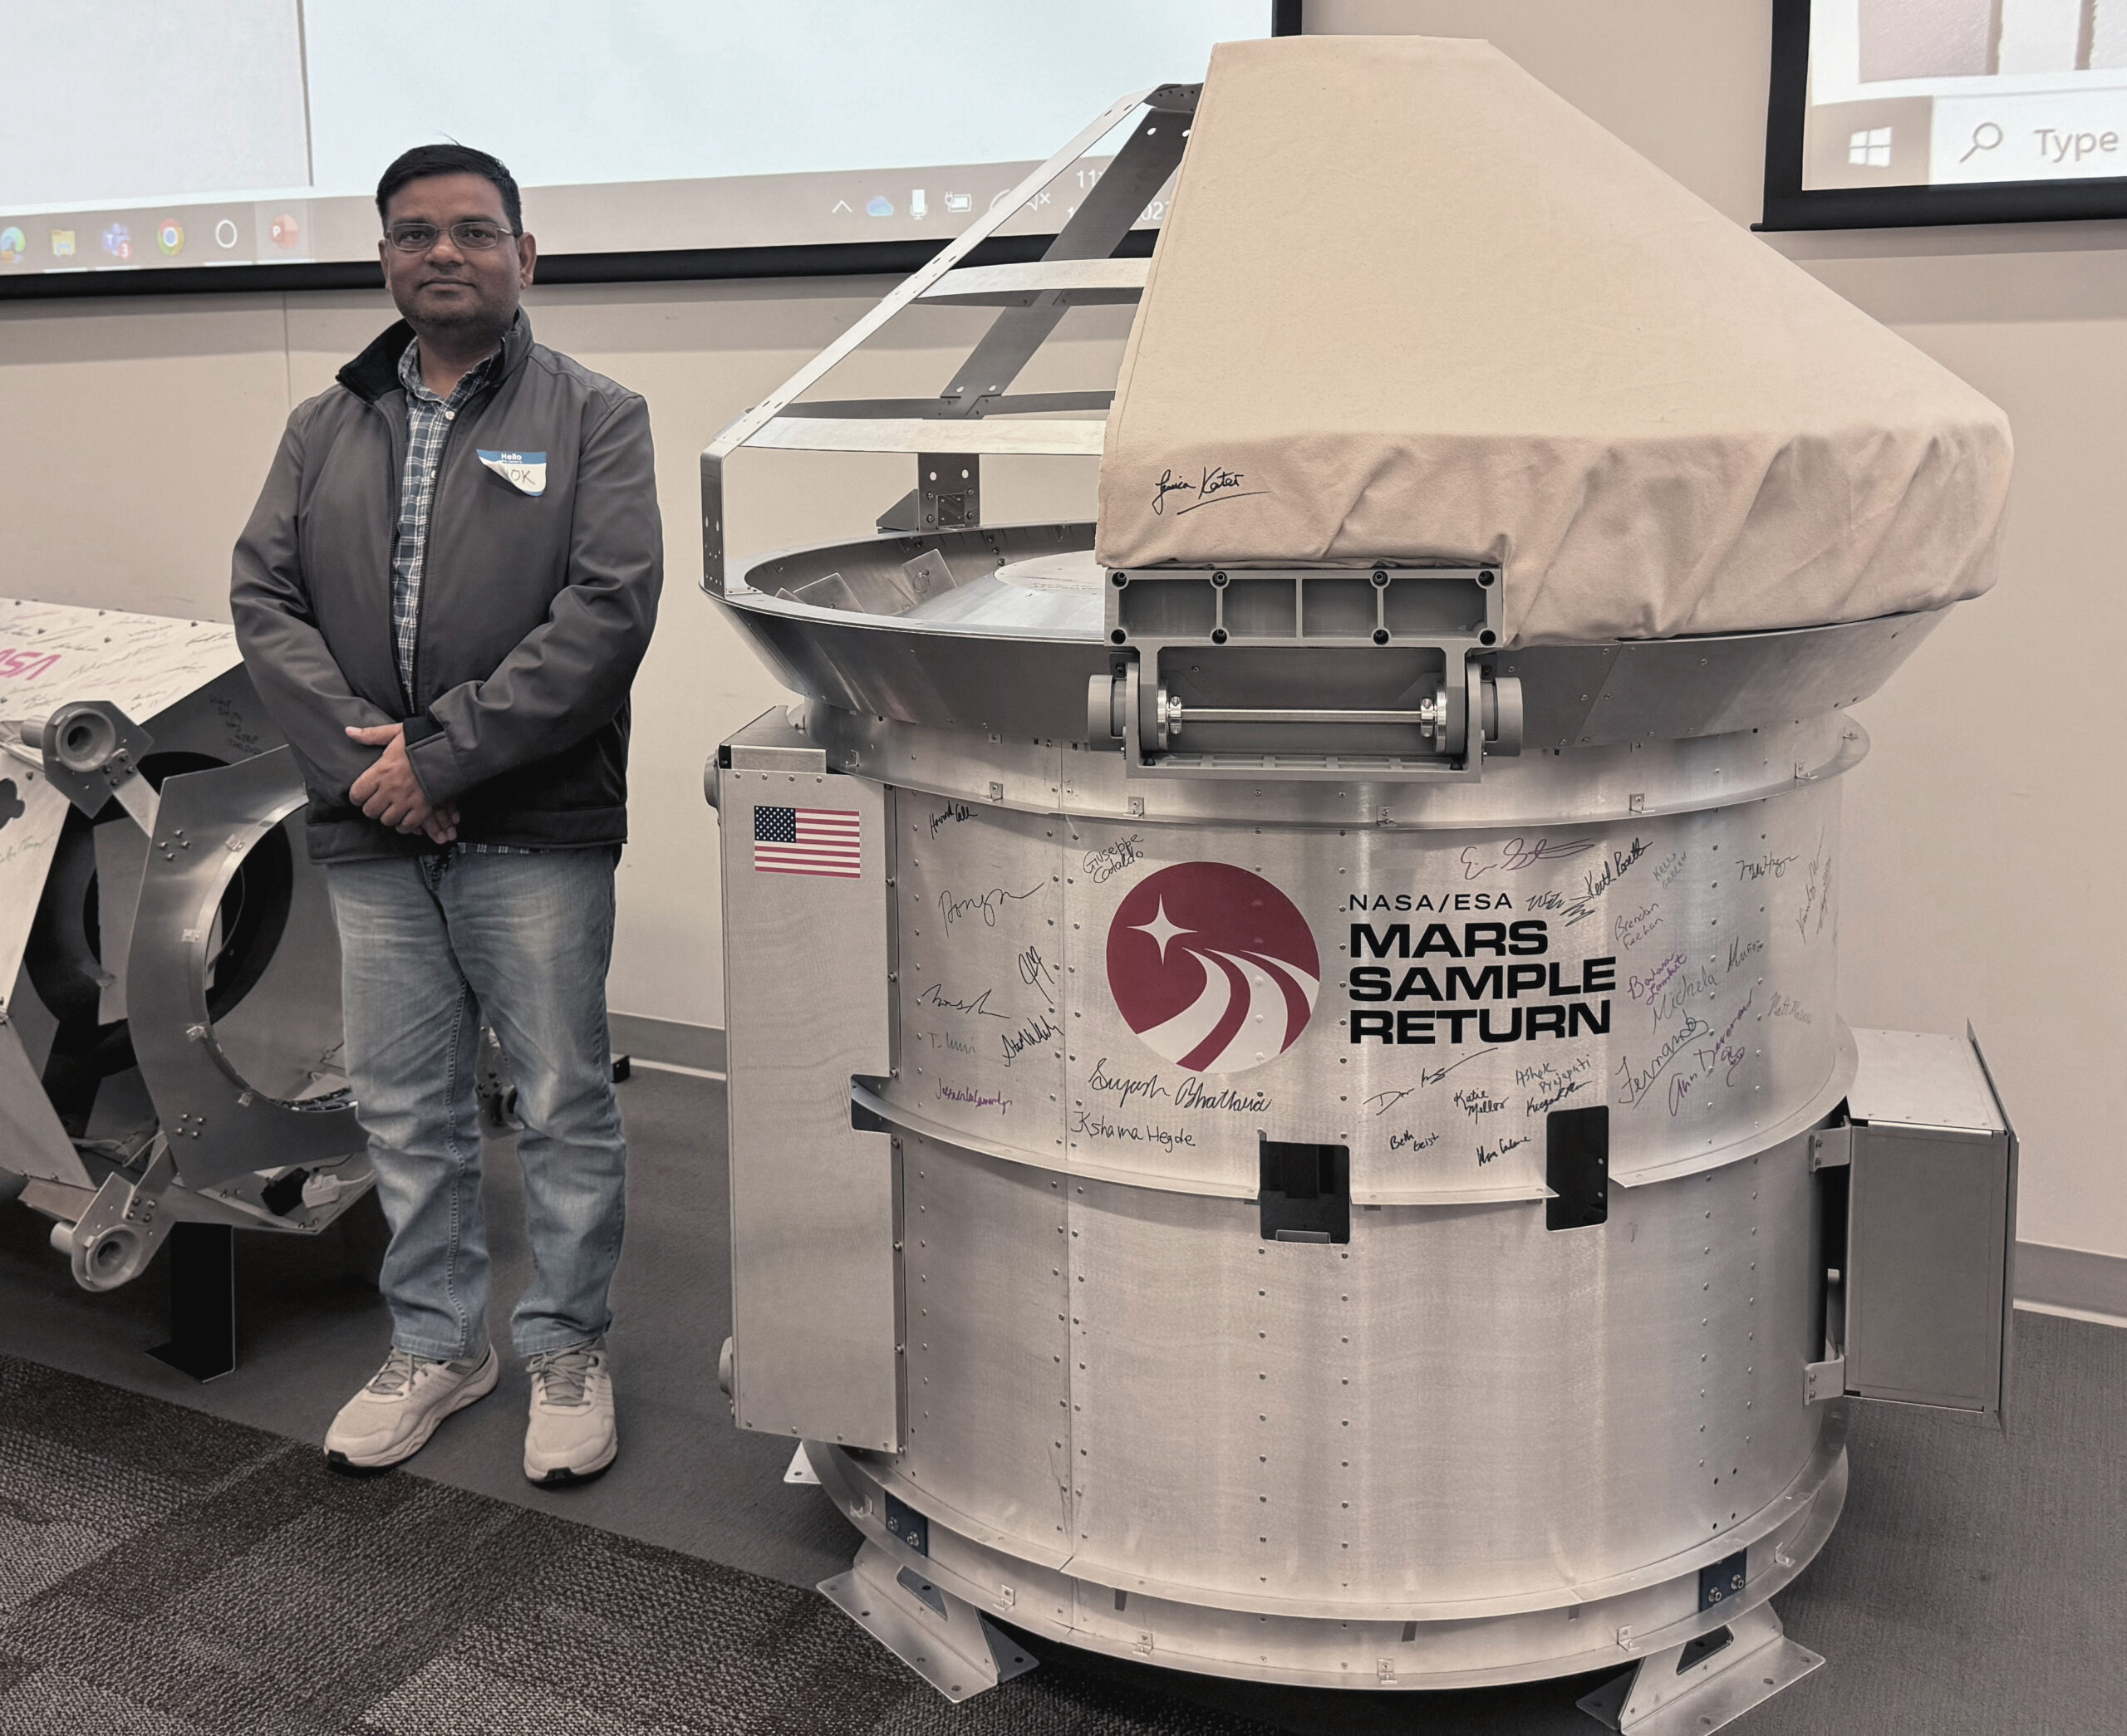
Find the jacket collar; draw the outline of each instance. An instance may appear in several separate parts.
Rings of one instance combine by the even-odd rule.
[[[405,321],[400,320],[385,331],[362,352],[342,367],[336,376],[339,384],[357,397],[373,404],[388,393],[402,390],[398,372],[399,360],[415,334]],[[533,336],[528,316],[521,307],[503,341],[501,363],[497,376],[498,384],[521,366],[533,344]]]

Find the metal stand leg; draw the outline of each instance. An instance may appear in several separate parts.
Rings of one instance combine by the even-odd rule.
[[[967,1602],[947,1592],[913,1567],[901,1567],[883,1547],[868,1542],[862,1547],[851,1571],[821,1582],[819,1590],[939,1691],[956,1703],[1035,1668],[1037,1661]]]
[[[1605,1726],[1629,1736],[1708,1736],[1824,1664],[1823,1657],[1788,1640],[1769,1602],[1732,1620],[1724,1631],[1645,1657],[1625,1673],[1578,1701],[1579,1707]],[[1713,1645],[1722,1631],[1727,1642]]]
[[[150,1350],[149,1354],[203,1382],[231,1372],[236,1364],[233,1251],[233,1230],[230,1226],[184,1222],[173,1225],[168,1239],[170,1268],[169,1341]]]

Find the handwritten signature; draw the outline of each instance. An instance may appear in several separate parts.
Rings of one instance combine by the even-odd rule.
[[[1745,880],[1783,879],[1786,868],[1800,858],[1796,854],[1783,856],[1768,852],[1754,860],[1737,863],[1738,870]]]
[[[1832,866],[1825,854],[1824,833],[1820,832],[1817,847],[1808,867],[1802,907],[1797,917],[1797,929],[1805,941],[1810,937],[1811,918],[1815,916],[1816,932],[1821,933],[1829,909]]]
[[[967,897],[958,897],[949,890],[940,892],[938,903],[946,930],[949,934],[955,922],[979,912],[986,927],[995,927],[999,913],[1007,903],[1033,898],[1041,889],[1039,885],[1023,893],[1011,893],[1000,886]]]
[[[1363,1106],[1370,1109],[1377,1118],[1382,1117],[1420,1088],[1442,1082],[1449,1072],[1488,1052],[1480,1048],[1455,1062],[1437,1068],[1421,1068],[1419,1086],[1377,1092],[1363,1100]]]
[[[1584,1053],[1563,1067],[1550,1061],[1517,1067],[1514,1076],[1516,1087],[1534,1089],[1525,1106],[1525,1115],[1544,1114],[1590,1083],[1594,1058]]]
[[[1715,973],[1710,963],[1683,972],[1672,980],[1651,1007],[1653,1028],[1658,1030],[1663,1023],[1696,1001],[1712,997],[1716,987]]]
[[[1132,834],[1084,854],[1082,865],[1083,870],[1093,884],[1101,884],[1146,856],[1141,834]]]
[[[1614,931],[1618,943],[1623,949],[1630,950],[1663,924],[1663,919],[1660,914],[1660,905],[1658,902],[1646,904],[1637,912],[1614,919]]]
[[[1176,517],[1220,501],[1255,497],[1270,492],[1264,489],[1244,490],[1245,474],[1220,465],[1203,466],[1196,482],[1177,477],[1172,468],[1165,468],[1155,485],[1152,505],[1155,515],[1164,515],[1166,498],[1171,493],[1190,493],[1198,497],[1189,505],[1176,508]]]
[[[1677,1116],[1699,1082],[1711,1080],[1717,1072],[1723,1073],[1722,1085],[1733,1088],[1737,1075],[1748,1059],[1748,1044],[1732,1043],[1732,1038],[1755,999],[1756,985],[1735,1012],[1718,1037],[1694,1050],[1692,1065],[1671,1076],[1668,1089],[1668,1107],[1670,1116]]]
[[[1107,1071],[1104,1057],[1096,1059],[1087,1081],[1087,1088],[1096,1092],[1113,1092],[1121,1104],[1127,1105],[1139,1096],[1149,1101],[1172,1097],[1172,1091],[1162,1083],[1157,1073],[1147,1077],[1113,1075]]]
[[[988,1016],[1002,1020],[1009,1018],[1006,1013],[991,1009],[987,1003],[993,990],[985,989],[970,1001],[949,998],[940,984],[935,983],[926,986],[916,997],[918,1004],[970,1014]]]
[[[1507,1106],[1505,1100],[1495,1097],[1483,1087],[1474,1087],[1456,1092],[1452,1100],[1456,1106],[1475,1120],[1504,1110]]]
[[[1692,1042],[1708,1033],[1711,1027],[1688,1013],[1678,1030],[1667,1040],[1651,1061],[1635,1068],[1628,1057],[1621,1057],[1615,1071],[1622,1081],[1618,1093],[1626,1107],[1635,1106],[1647,1096],[1665,1071]]]
[[[939,1098],[975,1108],[996,1108],[1001,1115],[1009,1112],[1012,1100],[999,1093],[987,1091],[980,1088],[950,1083],[941,1080],[937,1082],[936,1091]]]
[[[1545,1114],[1585,1086],[1589,1081],[1584,1079],[1565,1079],[1548,1086],[1527,1100],[1524,1113],[1530,1115]]]
[[[1629,849],[1610,851],[1601,870],[1584,874],[1584,902],[1599,897],[1619,880],[1643,857],[1651,846],[1636,836]]]
[[[1030,945],[1019,954],[1016,963],[1022,982],[1039,992],[1052,1008],[1054,1004],[1054,989],[1056,983],[1053,969],[1043,958],[1037,947]]]
[[[1074,1111],[1068,1130],[1073,1137],[1087,1137],[1156,1144],[1169,1153],[1179,1147],[1193,1147],[1196,1143],[1193,1132],[1186,1128],[1171,1129],[1157,1123],[1144,1125],[1112,1121],[1098,1111],[1079,1107]]]
[[[1684,965],[1685,954],[1673,952],[1659,961],[1643,976],[1634,973],[1628,978],[1628,994],[1634,1000],[1653,1001]]]
[[[1516,872],[1544,861],[1573,856],[1595,846],[1595,839],[1582,839],[1558,843],[1541,836],[1531,841],[1517,836],[1500,845],[1494,860],[1486,860],[1488,852],[1476,846],[1466,846],[1459,855],[1466,880],[1473,880],[1491,871]]]
[[[1726,970],[1732,972],[1739,966],[1765,949],[1764,941],[1754,939],[1746,939],[1739,936],[1730,939]]]
[[[1003,1063],[1008,1069],[1020,1053],[1039,1044],[1054,1041],[1060,1034],[1060,1029],[1044,1015],[1038,1015],[1010,1031],[999,1034],[1003,1047]]]

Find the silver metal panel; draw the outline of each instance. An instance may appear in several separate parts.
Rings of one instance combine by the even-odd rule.
[[[1805,1141],[1722,1169],[1633,1193],[1604,1226],[1552,1233],[1536,1204],[1358,1212],[1348,1246],[1265,1243],[1248,1206],[1074,1180],[1070,1204],[1077,1554],[1073,1572],[1118,1587],[1152,1580],[1196,1587],[1201,1601],[1266,1596],[1441,1601],[1568,1591],[1722,1537],[1777,1501],[1810,1458],[1819,1421],[1800,1395],[1812,1319],[1807,1262],[1811,1190]]]
[[[970,731],[935,729],[852,714],[814,701],[802,709],[800,725],[841,769],[893,782],[913,782],[938,795],[1038,811],[1064,811],[1090,819],[1230,821],[1282,830],[1295,826],[1447,831],[1627,820],[1741,804],[1836,777],[1865,758],[1867,737],[1851,719],[1832,716],[1725,737],[1578,751],[1571,759],[1548,753],[1489,763],[1481,785],[1372,782],[1364,765],[1352,766],[1348,779],[1290,782],[1273,770],[1251,778],[1143,780],[1131,777],[1122,758],[1049,738],[1015,737],[984,724],[985,743],[969,740]]]
[[[1781,718],[1797,718],[1845,709],[1876,690],[1948,613],[1947,608],[1830,626],[1592,645],[1519,646],[1501,658],[1500,672],[1520,676],[1527,699],[1526,740],[1531,748],[1667,738],[1681,734],[1717,734]]]
[[[1064,1361],[1069,1342],[1065,1178],[911,1136],[902,1153],[909,1410],[906,1447],[896,1465],[908,1498],[927,1513],[952,1516],[1038,1555],[1070,1549],[1071,1380]]]
[[[1849,1095],[1849,1114],[1854,1121],[2002,1134],[2007,1127],[1970,1041],[1948,1034],[1856,1028],[1853,1033],[1858,1048],[1859,1068]]]
[[[835,774],[730,768],[720,774],[729,1073],[729,1097],[736,1418],[746,1428],[893,1451],[902,1444],[901,1343],[897,1331],[895,1155],[889,1135],[852,1126],[851,1077],[889,1072],[887,802],[877,787]],[[755,807],[816,807],[857,815],[860,870],[855,878],[762,870],[754,856]]]
[[[43,715],[64,701],[79,699],[109,701],[137,723],[149,725],[157,714],[240,663],[232,628],[224,623],[194,621],[25,600],[0,598],[0,718],[11,720]]]
[[[0,753],[0,995],[16,982],[52,862],[71,805],[67,797],[47,778],[41,769],[17,756]],[[0,1013],[9,1011],[7,1002],[0,998]]]
[[[26,967],[19,969],[3,1010],[9,1026],[14,1032],[34,1073],[40,1075],[50,1056],[52,1043],[57,1032],[57,1022],[39,998]]]
[[[1996,1415],[2002,1405],[2012,1186],[2010,1138],[2005,1131],[1986,1135],[1890,1124],[1854,1126],[1845,1285],[1845,1388],[1859,1396]]]
[[[283,739],[240,664],[175,701],[152,718],[157,753],[187,752],[225,764],[246,760],[282,744]]]
[[[908,619],[998,627],[1012,632],[1025,628],[1061,634],[1082,634],[1088,617],[1098,624],[1098,595],[1021,586],[1016,575],[1037,563],[1019,562],[990,577],[981,577],[922,601],[909,612]]]
[[[1422,832],[1054,821],[968,803],[903,802],[901,1073],[882,1091],[890,1104],[1040,1158],[1061,1141],[1073,1165],[1226,1194],[1251,1192],[1260,1137],[1348,1145],[1354,1199],[1376,1203],[1447,1197],[1543,1197],[1545,1117],[1555,1108],[1610,1105],[1613,1174],[1623,1180],[1743,1144],[1816,1108],[1840,1064],[1835,967],[1837,792],[1822,783],[1792,786],[1779,799],[1603,828],[1564,826],[1437,837]],[[1190,1068],[1132,1027],[1114,992],[1109,960],[1134,889],[1162,875],[1196,898],[1194,864],[1238,870],[1291,908],[1313,956],[1285,961],[1312,993],[1297,1036],[1263,979],[1249,1028],[1269,1020],[1259,1047],[1221,1057],[1222,1072]],[[1206,996],[1220,948],[1210,904],[1167,944],[1193,957]],[[1354,1040],[1355,1016],[1412,1015],[1407,1041]],[[1060,1092],[1049,1046],[1058,1027],[1066,1034]],[[1548,1008],[1543,1033],[1527,1035],[1525,1014]],[[1525,966],[1535,980],[1512,991],[1506,972]],[[1502,954],[1508,923],[1526,956]]]
[[[1098,457],[1103,449],[1105,421],[1091,418],[1063,420],[975,419],[965,421],[910,419],[826,418],[782,416],[765,423],[748,444],[757,449],[847,452],[959,453]]]
[[[337,1049],[337,996],[317,994],[317,973],[336,978],[337,945],[316,914],[325,900],[322,871],[309,864],[300,839],[288,843],[294,872],[287,934],[268,969],[300,988],[282,997],[258,983],[233,1013],[266,991],[248,1019],[233,1023],[247,1038],[225,1049],[209,1009],[209,969],[223,895],[248,854],[300,817],[305,796],[289,750],[282,747],[235,764],[165,778],[141,888],[126,969],[130,1020],[137,1060],[171,1143],[181,1183],[195,1189],[232,1184],[249,1172],[298,1164],[335,1164],[365,1150],[366,1142],[344,1096],[297,1101],[339,1081],[327,1072],[319,1039],[329,1021],[332,1048]],[[271,1081],[248,1076],[246,1065],[268,1074]]]
[[[43,1091],[37,1072],[23,1050],[16,1022],[0,1014],[0,1167],[16,1174],[43,1179],[82,1188],[95,1184]]]
[[[948,1126],[857,1085],[852,1087],[852,1100],[857,1109],[898,1130],[1024,1168],[1075,1174],[1157,1189],[1222,1197],[1253,1199],[1255,1190],[1255,1180],[1224,1185],[1199,1178],[1175,1178],[1125,1169],[1108,1170],[1083,1159],[1070,1160],[1056,1151],[1039,1152],[961,1128]],[[1451,1201],[1468,1198],[1537,1197],[1535,1193],[1484,1190],[1475,1194],[1451,1195]]]
[[[290,813],[280,827],[296,862],[296,887],[278,947],[254,989],[214,1022],[214,1041],[228,1064],[253,1089],[292,1102],[312,1102],[347,1088],[341,1000],[333,989],[341,971],[338,935],[322,868],[307,862],[302,810]]]
[[[107,1023],[125,1018],[125,971],[149,846],[148,837],[130,817],[97,826],[94,834],[100,949],[106,976],[98,1010],[99,1022]]]
[[[919,1569],[929,1581],[1019,1626],[1118,1657],[1249,1680],[1378,1690],[1470,1687],[1602,1670],[1663,1652],[1727,1625],[1787,1586],[1822,1547],[1842,1508],[1847,1475],[1843,1450],[1835,1448],[1810,1493],[1773,1528],[1750,1541],[1745,1591],[1708,1611],[1698,1608],[1697,1561],[1689,1557],[1596,1601],[1556,1602],[1478,1620],[1438,1612],[1361,1606],[1300,1611],[1207,1606],[1104,1586],[1056,1566],[1012,1557],[936,1522],[929,1525],[927,1557],[909,1552],[883,1524],[882,1497],[894,1487],[877,1459],[862,1462],[829,1447],[812,1454],[827,1490],[870,1544],[890,1559]]]
[[[997,674],[995,640],[1048,636],[1054,623],[998,618],[978,626],[906,620],[919,599],[896,579],[906,561],[934,551],[962,585],[1010,562],[1045,553],[1091,551],[1093,526],[1066,522],[891,536],[779,552],[761,557],[722,596],[739,626],[798,691],[852,710],[911,723],[949,725],[975,718],[954,703],[966,686]],[[1509,648],[1496,655],[1495,669],[1522,681],[1529,751],[1724,734],[1820,716],[1872,695],[1942,619],[1940,611],[1810,628],[1680,640]],[[1013,650],[1012,671],[1020,684],[1000,688],[985,725],[1011,733],[1080,739],[1086,679],[1114,666],[1110,649],[1089,617],[1071,650]],[[831,574],[841,576],[860,600],[857,611],[776,601]],[[935,677],[911,689],[906,680],[911,664],[935,670]]]

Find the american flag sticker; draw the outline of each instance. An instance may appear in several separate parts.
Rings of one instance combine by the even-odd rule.
[[[855,878],[862,875],[860,817],[857,812],[762,805],[754,808],[754,864],[755,871]]]

